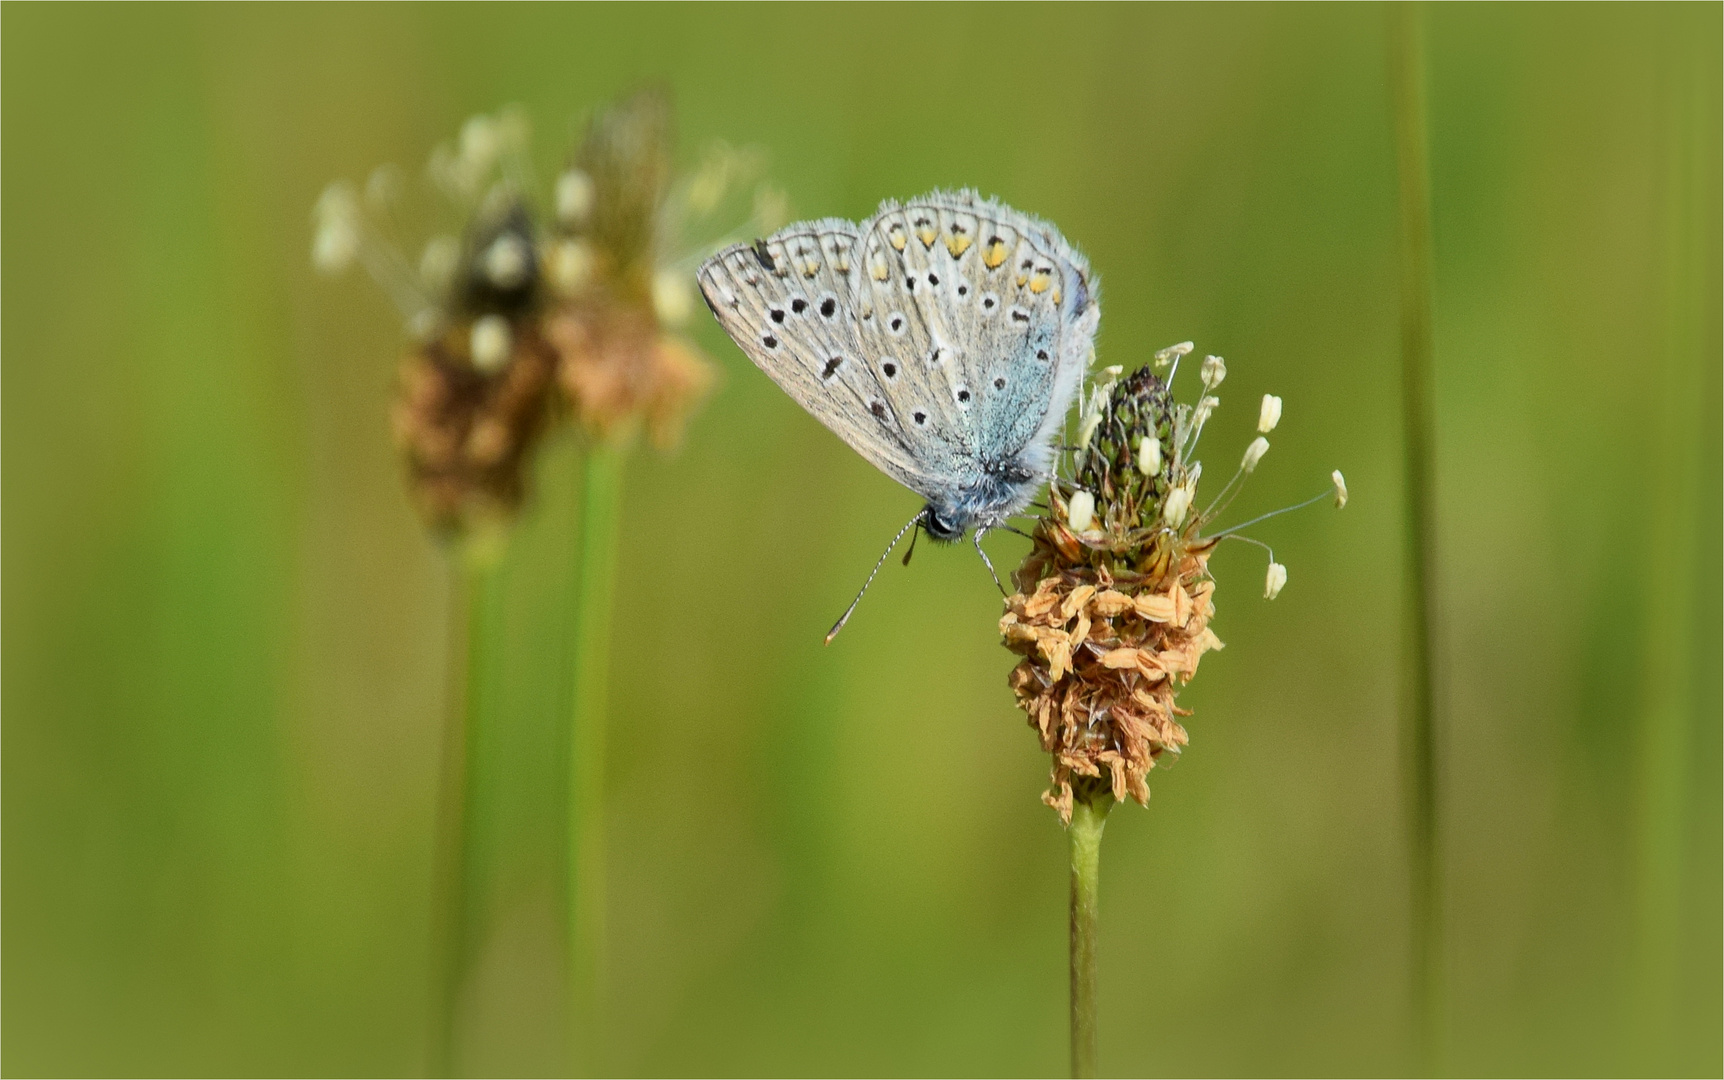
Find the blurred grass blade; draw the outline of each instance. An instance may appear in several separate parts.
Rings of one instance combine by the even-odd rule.
[[[1389,54],[1399,183],[1402,387],[1405,512],[1402,723],[1412,931],[1412,998],[1418,1068],[1435,1073],[1438,1067],[1442,999],[1440,886],[1438,878],[1434,647],[1437,634],[1434,465],[1434,292],[1422,4],[1402,3],[1389,7]]]
[[[1665,26],[1665,119],[1662,372],[1644,543],[1669,571],[1648,576],[1645,598],[1637,770],[1636,967],[1630,1014],[1637,1067],[1653,1073],[1682,1068],[1676,1047],[1682,972],[1684,871],[1694,699],[1695,576],[1699,568],[1699,461],[1705,450],[1701,433],[1704,412],[1715,407],[1702,385],[1703,364],[1718,361],[1701,355],[1700,335],[1703,244],[1699,201],[1704,183],[1701,151],[1708,115],[1689,21],[1678,17]]]

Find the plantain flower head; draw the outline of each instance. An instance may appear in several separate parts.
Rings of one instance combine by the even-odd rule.
[[[1166,755],[1179,755],[1189,740],[1177,699],[1208,652],[1224,647],[1213,631],[1216,585],[1207,564],[1220,539],[1241,537],[1237,527],[1204,534],[1266,454],[1269,442],[1260,436],[1246,448],[1238,471],[1206,507],[1198,504],[1202,464],[1195,457],[1203,426],[1221,402],[1211,393],[1226,377],[1225,361],[1210,355],[1201,364],[1202,393],[1194,406],[1176,404],[1169,386],[1191,342],[1158,352],[1155,363],[1120,379],[1120,368],[1104,369],[1080,410],[1074,457],[1049,486],[1048,512],[1036,523],[1031,550],[1016,573],[1000,628],[1006,647],[1021,657],[1008,683],[1051,760],[1051,786],[1042,798],[1069,824],[1074,801],[1149,799],[1148,772]],[[1272,600],[1287,582],[1287,571],[1271,554],[1264,595]],[[1269,431],[1280,418],[1280,398],[1265,398],[1260,430]],[[1336,472],[1331,488],[1316,497],[1345,502],[1345,487]]]

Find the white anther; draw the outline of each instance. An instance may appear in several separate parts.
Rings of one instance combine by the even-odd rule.
[[[524,240],[514,233],[505,233],[494,240],[484,253],[482,263],[483,271],[488,281],[497,288],[506,290],[518,287],[526,280],[529,270],[530,252]]]
[[[481,114],[469,118],[463,126],[460,135],[460,155],[467,167],[476,171],[486,169],[494,159],[498,149],[498,132],[495,122],[488,116]]]
[[[1335,504],[1337,509],[1344,508],[1348,500],[1348,492],[1343,474],[1338,470],[1334,470],[1332,474],[1332,480],[1335,486],[1336,496]]]
[[[1272,561],[1268,567],[1265,582],[1265,598],[1271,600],[1276,598],[1287,582],[1287,569],[1284,565]]]
[[[333,274],[343,271],[355,260],[361,244],[360,211],[357,198],[350,184],[338,181],[329,185],[320,195],[313,212],[315,228],[312,256],[313,266],[322,273]]]
[[[1191,504],[1191,490],[1181,485],[1171,490],[1166,497],[1163,514],[1165,524],[1176,529],[1183,525]]]
[[[482,373],[491,374],[501,369],[509,360],[512,350],[512,336],[508,322],[501,315],[491,314],[482,317],[475,321],[470,332],[470,356],[473,366]]]
[[[360,246],[359,231],[351,221],[331,219],[324,222],[316,230],[312,252],[313,265],[320,273],[333,274],[342,272],[354,261]]]
[[[1074,493],[1068,505],[1067,521],[1072,532],[1081,533],[1087,531],[1093,522],[1095,505],[1094,495],[1086,491],[1080,489]]]
[[[1223,358],[1219,356],[1209,355],[1204,360],[1201,367],[1201,378],[1206,389],[1212,389],[1222,383],[1226,376],[1226,366]]]
[[[592,209],[594,198],[594,184],[590,176],[582,170],[572,168],[562,173],[556,182],[555,200],[557,219],[566,226],[579,226],[585,223]]]
[[[1247,473],[1251,473],[1269,449],[1270,445],[1266,438],[1258,435],[1248,446],[1241,464],[1242,470]]]
[[[1266,434],[1275,428],[1282,414],[1282,399],[1278,396],[1265,394],[1262,400],[1258,425],[1258,432]]]
[[[1165,367],[1177,359],[1192,352],[1194,348],[1193,342],[1187,341],[1157,351],[1154,355],[1154,363],[1156,367]]]
[[[652,285],[652,301],[655,313],[661,324],[673,327],[680,326],[686,322],[693,309],[692,294],[685,275],[674,270],[662,269],[655,273]]]
[[[1140,472],[1145,476],[1156,476],[1162,471],[1162,458],[1161,445],[1158,438],[1153,436],[1144,436],[1140,442],[1137,464]]]
[[[564,240],[555,244],[548,256],[548,275],[552,286],[561,295],[570,296],[578,292],[587,282],[591,274],[593,259],[591,249],[585,242],[576,240]]]
[[[426,243],[419,262],[419,273],[422,282],[428,290],[435,294],[442,294],[452,286],[457,272],[460,256],[460,244],[454,236],[439,234]]]

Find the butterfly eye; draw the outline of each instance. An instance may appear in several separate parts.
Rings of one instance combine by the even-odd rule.
[[[930,272],[927,276],[927,280],[930,287],[938,287],[940,283],[938,276]]]
[[[913,418],[916,424],[920,426],[925,424],[927,419],[927,414],[922,411],[918,410],[913,413]]]
[[[957,289],[958,296],[966,296],[969,290],[967,285],[963,284],[960,284]]]
[[[888,327],[890,332],[895,336],[901,336],[904,331],[905,325],[905,320],[901,313],[893,313],[888,319]]]
[[[819,309],[822,316],[829,319],[833,317],[836,311],[837,306],[835,297],[827,296],[822,299]]]
[[[891,362],[887,362],[882,365],[882,370],[888,379],[896,378],[897,370],[897,366]]]
[[[780,308],[775,308],[770,311],[770,318],[776,323],[783,324],[785,317],[785,311]]]
[[[997,377],[993,384],[996,389],[1001,390],[1005,388],[1007,380],[1003,377]]]
[[[998,306],[998,297],[992,292],[982,294],[981,303],[985,313],[992,313]]]
[[[799,297],[792,300],[791,309],[795,314],[802,314],[808,307],[807,301]]]
[[[967,389],[960,388],[955,396],[960,404],[968,404],[971,398],[971,392]]]
[[[769,333],[762,338],[762,342],[767,349],[776,349],[778,345],[778,339]]]

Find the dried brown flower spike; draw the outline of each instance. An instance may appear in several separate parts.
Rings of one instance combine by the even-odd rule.
[[[1193,509],[1202,464],[1191,459],[1204,423],[1219,403],[1211,394],[1227,373],[1220,357],[1208,357],[1202,366],[1203,395],[1196,406],[1174,405],[1166,380],[1147,367],[1116,383],[1120,368],[1106,369],[1080,415],[1075,473],[1069,481],[1050,483],[1050,509],[1035,528],[1033,548],[1014,575],[1016,590],[999,625],[1007,647],[1025,658],[1012,670],[1009,685],[1052,760],[1052,786],[1043,798],[1069,825],[1075,801],[1149,799],[1147,775],[1163,754],[1179,754],[1189,738],[1178,717],[1191,715],[1176,704],[1178,691],[1194,677],[1204,653],[1223,646],[1211,629],[1215,585],[1206,565],[1219,539],[1236,535],[1234,528],[1206,537],[1200,531],[1221,510],[1269,448],[1261,437],[1250,445],[1238,471],[1208,510]],[[1188,343],[1157,353],[1158,366],[1174,368],[1191,347]],[[1279,418],[1280,400],[1266,401],[1260,431],[1269,431]],[[1271,561],[1271,596],[1285,581],[1285,567]]]
[[[519,203],[510,203],[497,221],[475,221],[435,334],[411,349],[401,362],[400,392],[393,415],[395,436],[405,455],[414,494],[427,521],[443,531],[469,531],[483,520],[512,517],[524,494],[525,460],[546,422],[555,356],[540,330],[539,286],[530,221]]]
[[[687,317],[690,305],[686,274],[669,265],[665,249],[674,238],[671,161],[673,150],[672,117],[666,95],[645,90],[597,114],[557,186],[558,233],[545,258],[559,302],[547,323],[547,335],[559,358],[558,377],[582,424],[600,439],[612,440],[637,420],[643,420],[654,443],[664,447],[676,442],[687,414],[712,387],[712,367],[691,343],[663,329]]]
[[[396,171],[386,166],[373,173],[362,200],[346,183],[331,184],[317,205],[313,261],[322,272],[336,273],[361,262],[401,307],[412,342],[400,365],[400,390],[393,412],[393,430],[406,462],[410,492],[429,525],[441,533],[472,537],[513,516],[524,495],[527,457],[547,423],[556,356],[541,331],[545,291],[537,253],[538,229],[530,209],[526,118],[516,109],[470,118],[455,146],[442,146],[433,154],[428,173],[456,219],[459,236],[443,232],[428,239],[414,268],[386,232],[402,193]]]

